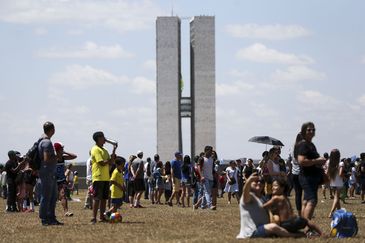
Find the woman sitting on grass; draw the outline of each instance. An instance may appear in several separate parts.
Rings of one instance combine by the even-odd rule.
[[[261,200],[264,187],[264,181],[260,179],[257,173],[253,173],[247,180],[244,186],[243,190],[243,194],[240,201],[241,227],[237,239],[265,237],[277,236],[282,237],[297,237],[303,236],[303,234],[293,233],[287,231],[287,230],[275,223],[270,223],[269,217],[267,212],[263,205]]]

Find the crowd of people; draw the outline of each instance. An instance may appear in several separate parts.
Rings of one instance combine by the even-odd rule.
[[[276,146],[262,154],[263,158],[254,172],[244,183],[243,194],[240,202],[241,220],[241,229],[238,238],[278,236],[285,237],[299,237],[305,235],[310,237],[323,235],[321,229],[312,221],[318,202],[318,189],[322,188],[323,203],[326,198],[326,189],[330,190],[330,199],[334,200],[327,217],[332,218],[332,213],[341,208],[340,201],[346,203],[347,198],[356,198],[354,193],[361,194],[362,203],[364,203],[365,181],[365,153],[361,153],[359,158],[342,158],[339,149],[333,149],[330,154],[326,153],[321,157],[312,141],[315,135],[315,126],[311,121],[303,124],[296,138],[293,153],[286,160],[281,157],[281,148]],[[294,188],[296,215],[288,198]],[[268,216],[267,209],[270,212]]]
[[[227,194],[227,203],[231,204],[233,198],[239,204],[241,215],[241,229],[237,238],[276,236],[291,237],[302,236],[301,230],[305,229],[307,235],[322,235],[322,231],[312,220],[318,201],[318,188],[322,188],[322,200],[326,200],[328,190],[330,199],[333,199],[333,205],[327,216],[332,217],[333,212],[341,207],[340,203],[346,203],[347,198],[353,198],[360,193],[362,202],[365,203],[365,152],[358,158],[341,158],[340,150],[334,149],[328,154],[320,155],[312,141],[315,134],[315,127],[312,122],[304,123],[296,138],[293,154],[285,159],[281,157],[281,147],[275,145],[268,151],[263,152],[261,161],[256,165],[252,159],[243,160],[239,159],[230,161],[227,167],[221,166],[216,152],[212,146],[206,146],[203,152],[193,158],[178,151],[174,153],[172,161],[161,161],[159,154],[144,159],[144,153],[140,150],[134,155],[130,155],[127,159],[116,154],[118,144],[114,142],[111,154],[103,147],[107,140],[101,131],[95,132],[92,137],[95,143],[89,153],[89,158],[86,163],[86,183],[88,187],[84,208],[92,210],[91,223],[104,222],[125,203],[131,208],[145,208],[141,203],[142,197],[154,204],[186,208],[216,210],[217,206],[217,198]],[[72,165],[65,162],[78,158],[76,154],[66,151],[63,144],[59,142],[52,143],[51,139],[55,132],[54,123],[46,122],[43,126],[44,133],[37,144],[37,148],[40,160],[40,167],[36,169],[32,168],[30,158],[12,150],[8,153],[9,159],[4,166],[0,166],[1,176],[0,180],[2,197],[7,198],[6,212],[34,212],[34,205],[40,203],[39,216],[42,225],[63,225],[57,219],[55,212],[56,202],[60,200],[65,216],[73,216],[68,204],[73,189],[78,193],[78,173],[72,170]],[[288,200],[294,189],[296,213]]]

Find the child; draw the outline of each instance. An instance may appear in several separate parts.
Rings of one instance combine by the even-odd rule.
[[[56,177],[58,189],[58,200],[60,201],[64,211],[64,215],[67,217],[72,217],[73,213],[69,211],[68,203],[67,190],[68,192],[67,183],[67,174],[65,174],[65,161],[68,160],[72,160],[78,158],[75,154],[67,152],[64,150],[64,146],[61,142],[58,142],[54,143],[54,150],[55,148],[57,162],[56,167]],[[69,168],[72,166],[70,163]]]
[[[340,201],[340,195],[344,184],[343,180],[344,174],[344,163],[340,161],[340,154],[339,150],[335,149],[331,151],[330,156],[327,174],[330,180],[330,186],[333,188],[334,192],[334,197],[332,207],[328,217],[331,218],[334,211],[341,208]]]
[[[114,170],[111,177],[110,181],[111,187],[110,185],[111,197],[111,205],[112,205],[108,211],[104,214],[109,219],[111,214],[117,212],[117,211],[121,206],[123,202],[123,195],[125,191],[124,181],[122,172],[126,161],[123,157],[118,156],[115,161],[116,168]]]
[[[229,166],[226,169],[226,179],[227,177],[226,185],[224,189],[224,191],[228,193],[228,204],[231,204],[231,196],[237,194],[239,190],[237,181],[238,181],[237,175],[238,170],[236,168],[236,162],[232,160],[232,161],[229,162]],[[237,195],[236,197],[238,204],[240,199]]]
[[[156,204],[164,204],[162,203],[161,202],[161,197],[163,193],[165,188],[164,185],[164,177],[165,179],[167,178],[162,175],[163,171],[163,165],[162,161],[158,161],[156,165],[156,168],[154,172],[153,171],[153,176],[156,182],[156,193],[157,191],[156,198]]]
[[[323,235],[322,231],[314,224],[310,221],[302,217],[296,216],[294,214],[290,202],[286,196],[285,190],[287,186],[287,184],[284,178],[277,178],[273,181],[272,188],[272,198],[267,202],[263,206],[264,208],[269,209],[273,215],[272,218],[274,222],[284,228],[291,233],[295,233],[304,228],[307,227],[311,230],[317,232],[321,236]]]
[[[76,195],[80,194],[79,193],[78,189],[79,183],[78,172],[76,171],[74,171],[74,176],[73,181],[74,187],[74,191],[76,191]]]

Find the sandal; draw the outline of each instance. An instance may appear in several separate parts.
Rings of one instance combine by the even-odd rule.
[[[72,217],[74,214],[71,212],[66,212],[65,215],[67,217]]]

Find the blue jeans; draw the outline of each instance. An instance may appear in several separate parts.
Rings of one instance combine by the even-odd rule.
[[[203,200],[201,206],[203,208],[205,208],[207,206],[209,209],[212,205],[212,198],[211,196],[213,184],[213,180],[211,180],[205,179],[204,183],[201,183],[200,186],[200,190],[201,190],[199,194],[202,195],[204,195]]]
[[[40,182],[41,196],[39,212],[39,216],[42,221],[42,223],[48,223],[56,221],[55,211],[57,198],[57,183],[55,175],[56,174],[51,171],[47,170],[40,170],[39,174]]]

